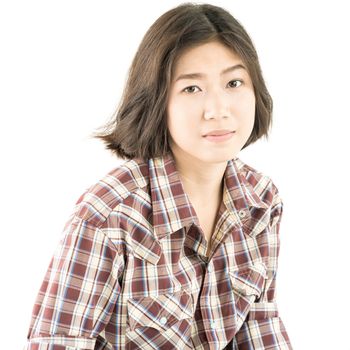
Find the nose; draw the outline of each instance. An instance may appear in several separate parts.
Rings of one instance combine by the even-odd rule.
[[[204,107],[204,119],[221,118],[225,118],[229,117],[229,102],[228,97],[225,92],[220,89],[216,89],[211,91],[207,93],[205,100]]]

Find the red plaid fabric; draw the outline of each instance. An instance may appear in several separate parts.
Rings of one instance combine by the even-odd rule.
[[[78,200],[63,230],[62,236],[49,265],[34,304],[24,350],[150,349],[188,349],[205,350],[234,349],[238,350],[293,349],[279,313],[276,298],[276,277],[280,244],[279,233],[283,204],[277,189],[270,178],[236,158],[228,161],[224,176],[223,199],[218,214],[209,257],[206,258],[208,245],[195,211],[182,185],[173,156],[169,155],[146,160],[136,159],[125,161],[87,189]]]

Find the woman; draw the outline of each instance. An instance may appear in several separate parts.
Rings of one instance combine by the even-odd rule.
[[[255,49],[243,26],[223,8],[207,4],[185,3],[170,10],[157,19],[144,36],[132,63],[122,100],[115,115],[103,132],[93,135],[104,141],[107,148],[126,161],[111,171],[82,194],[65,226],[62,238],[49,266],[35,303],[28,333],[26,349],[288,349],[292,346],[278,310],[275,294],[279,242],[279,233],[283,204],[277,188],[270,178],[237,158],[238,152],[267,134],[272,121],[272,100],[266,88]]]

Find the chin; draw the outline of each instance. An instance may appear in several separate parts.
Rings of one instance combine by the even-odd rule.
[[[205,162],[216,163],[221,163],[226,162],[235,157],[236,156],[231,153],[223,154],[216,154],[204,155],[201,157],[197,157],[199,158],[203,161]]]

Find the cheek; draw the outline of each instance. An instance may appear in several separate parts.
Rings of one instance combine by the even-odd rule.
[[[189,136],[188,135],[193,133],[196,128],[196,127],[192,120],[184,115],[173,115],[169,118],[170,120],[170,124],[168,124],[169,131],[173,138],[180,140],[181,139],[185,139]]]
[[[240,104],[235,104],[235,107],[233,111],[233,115],[237,117],[238,124],[241,131],[242,135],[249,135],[254,127],[255,117],[255,98],[254,94],[245,94],[239,97]]]
[[[186,132],[186,130],[195,126],[198,122],[196,119],[197,114],[194,110],[190,108],[192,106],[187,106],[183,103],[174,101],[168,105],[167,112],[167,120],[169,129],[175,132]]]
[[[253,124],[254,123],[255,115],[255,110],[256,104],[255,97],[253,93],[249,94],[247,94],[243,97],[242,97],[240,105],[240,113],[241,117],[245,120],[247,125]]]
[[[251,113],[255,111],[255,105],[256,101],[254,91],[252,90],[247,90],[245,94],[240,97],[242,109],[248,114],[249,113]]]

